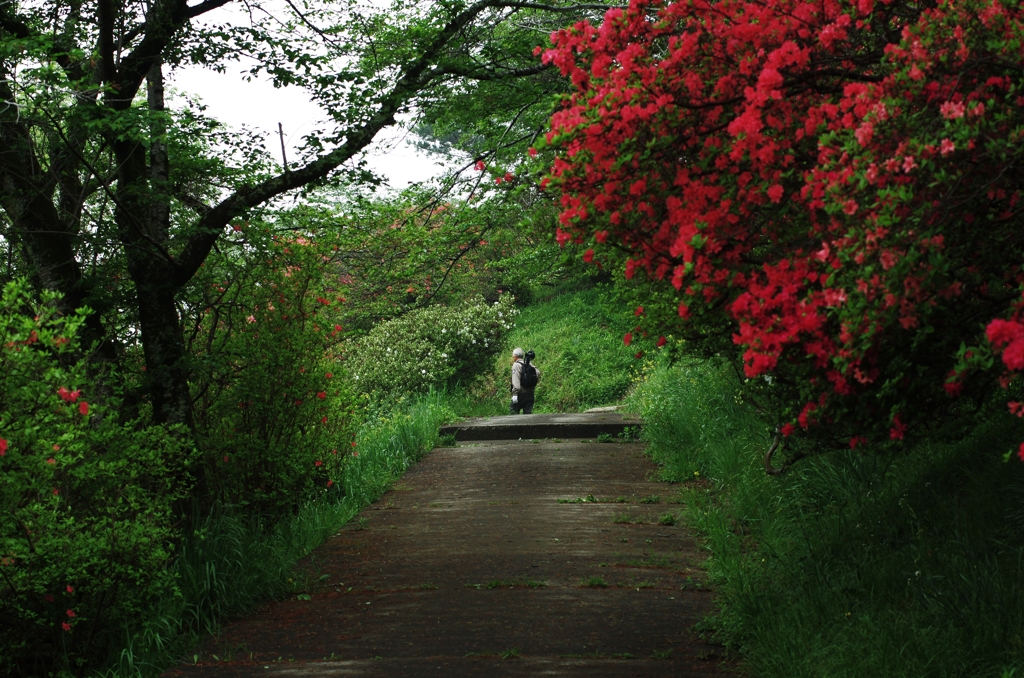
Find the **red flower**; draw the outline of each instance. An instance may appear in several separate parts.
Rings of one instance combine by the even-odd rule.
[[[635,317],[636,316],[640,316],[644,314],[644,310],[643,306],[638,306],[634,312]]]
[[[656,343],[656,347],[661,347],[665,345],[667,342],[666,338],[664,336],[660,336]]]
[[[8,448],[8,443],[6,439],[0,438],[0,456],[4,456]]]
[[[326,487],[330,488],[332,487],[334,483],[333,480],[329,480],[328,479]]]
[[[781,428],[781,432],[784,437],[789,437],[795,430],[795,426],[791,423],[787,423]]]
[[[82,401],[79,405],[79,410],[80,414],[84,416],[88,414],[89,409],[89,405],[86,401]]]
[[[47,465],[48,464],[53,465],[56,463],[54,458],[52,457],[46,460]]]
[[[66,622],[62,622],[61,626],[65,632],[69,632],[72,628],[70,624]]]
[[[67,585],[66,588],[67,593],[73,593],[74,591],[74,587],[70,585]]]
[[[327,379],[331,379],[333,376],[334,375],[330,372],[327,372],[325,376]],[[340,325],[335,327],[339,327],[340,329]]]
[[[321,422],[322,424],[326,424],[328,420],[328,419],[325,415],[323,418],[322,416]]]
[[[474,168],[478,171],[483,171],[486,167],[486,166],[483,160],[479,160],[474,164]]]
[[[643,357],[644,353],[643,351],[638,351],[635,355],[635,359],[639,359]]]
[[[69,609],[65,612],[69,618],[74,618],[76,615],[74,611],[75,610]]]
[[[320,399],[325,399],[327,394],[326,393],[325,391],[322,391],[317,393],[317,397]]]
[[[323,464],[322,460],[317,460],[315,463],[315,467],[321,467]]]
[[[594,256],[594,249],[589,249],[584,252],[583,259],[586,263],[592,263]]]
[[[624,345],[629,346],[631,343],[633,336],[631,332],[630,333],[626,333],[623,338],[623,341]]]

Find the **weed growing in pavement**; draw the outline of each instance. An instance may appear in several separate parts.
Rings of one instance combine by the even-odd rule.
[[[511,648],[502,652],[499,656],[503,659],[511,659],[520,658],[521,656],[518,648]]]
[[[616,515],[613,520],[614,523],[631,524],[643,524],[645,519],[641,516],[633,516],[629,511]]]
[[[652,652],[651,658],[657,660],[666,660],[670,659],[672,649],[665,650],[657,651]]]
[[[651,558],[631,560],[619,564],[631,567],[644,568],[669,568],[672,566],[672,562],[666,557],[649,557]]]
[[[597,588],[604,588],[610,586],[603,578],[595,576],[580,579],[580,587]]]
[[[642,504],[654,504],[659,503],[661,498],[660,495],[648,495],[650,496],[640,498],[638,501]]]
[[[547,586],[546,582],[524,578],[514,578],[510,580],[495,579],[484,584],[472,583],[466,583],[465,588],[474,588],[478,590],[486,589],[509,588],[543,588]]]
[[[595,503],[601,501],[592,494],[588,494],[585,498],[577,497],[573,499],[557,499],[558,503],[567,503],[571,504],[586,503]]]
[[[615,441],[614,436],[609,433],[602,433],[597,436],[596,441],[599,443],[610,443]]]
[[[661,516],[658,521],[659,524],[669,526],[675,525],[677,521],[676,514],[668,513]]]

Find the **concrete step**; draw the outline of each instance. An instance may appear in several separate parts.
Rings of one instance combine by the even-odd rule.
[[[595,438],[603,434],[618,436],[628,427],[640,428],[642,424],[639,419],[613,411],[597,412],[517,415],[510,415],[468,419],[441,427],[440,435],[454,435],[457,441],[484,440],[519,440],[559,438],[565,439],[582,438]]]

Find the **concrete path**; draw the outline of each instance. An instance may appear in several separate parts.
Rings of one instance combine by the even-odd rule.
[[[198,664],[175,667],[165,676],[716,676],[726,673],[721,648],[701,641],[691,627],[709,612],[713,603],[698,566],[701,556],[685,527],[671,522],[681,507],[669,502],[676,493],[673,486],[649,480],[656,470],[638,444],[566,438],[559,440],[493,440],[434,450],[393,488],[314,553],[301,574],[308,582],[307,594],[276,602],[228,626],[203,650]]]

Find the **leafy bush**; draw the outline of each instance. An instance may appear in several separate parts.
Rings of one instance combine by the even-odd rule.
[[[43,293],[42,303],[32,303],[24,281],[5,285],[0,310],[0,607],[0,673],[42,674],[60,668],[79,672],[105,658],[108,646],[142,619],[152,600],[175,595],[175,580],[167,566],[176,541],[174,504],[184,498],[190,486],[189,465],[193,457],[192,447],[180,431],[117,422],[119,399],[108,391],[115,375],[88,375],[76,335],[87,312],[66,318],[56,314],[56,295]]]
[[[504,294],[493,304],[489,304],[479,297],[454,306],[432,306],[412,311],[400,317],[378,324],[356,346],[348,362],[348,372],[361,390],[379,395],[426,392],[429,388],[442,388],[460,381],[467,381],[489,367],[491,358],[499,349],[506,334],[513,326],[517,313],[512,295]]]
[[[341,375],[340,351],[345,311],[342,298],[327,292],[337,250],[329,240],[316,241],[298,236],[287,239],[275,237],[267,223],[249,223],[238,236],[245,246],[233,250],[231,255],[212,256],[192,293],[191,348],[197,446],[201,449],[207,496],[198,498],[207,509],[214,501],[242,506],[271,519],[290,514],[307,499],[340,481],[345,456],[338,451],[348,446],[363,416],[353,385]]]
[[[667,479],[683,481],[687,522],[699,530],[711,554],[706,564],[723,608],[709,623],[729,645],[740,648],[753,675],[792,678],[819,676],[1007,676],[1024,662],[1024,595],[1019,584],[1024,571],[1024,468],[991,454],[1021,436],[1021,425],[1008,413],[977,429],[971,437],[956,443],[928,441],[901,455],[862,454],[859,450],[803,460],[780,478],[766,476],[762,458],[771,440],[771,428],[734,397],[741,385],[734,370],[725,365],[699,362],[684,366],[653,365],[629,401],[645,420],[643,435]]]

